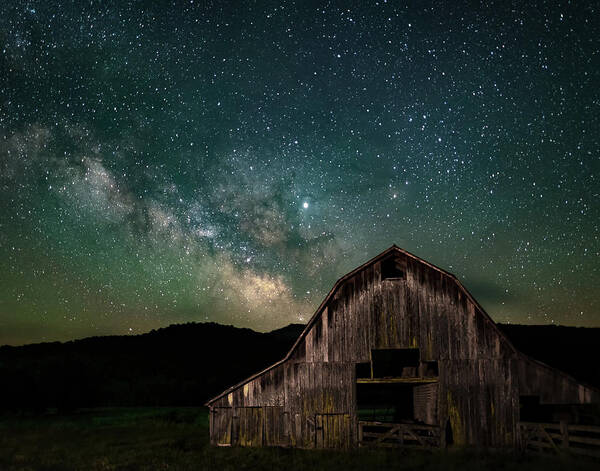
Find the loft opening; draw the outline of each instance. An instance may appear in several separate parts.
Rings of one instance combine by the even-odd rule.
[[[381,268],[381,276],[382,280],[403,280],[406,278],[405,269],[405,265],[401,259],[395,257],[391,257],[382,261]]]
[[[355,368],[356,376],[357,380],[389,379],[400,378],[406,378],[436,379],[439,375],[439,369],[437,360],[420,360],[420,348],[409,348],[399,349],[390,348],[386,349],[371,349],[371,361],[356,363]]]
[[[404,349],[373,349],[371,353],[372,359],[372,373],[374,378],[407,377],[416,377],[418,371],[420,355],[418,348],[406,348]]]

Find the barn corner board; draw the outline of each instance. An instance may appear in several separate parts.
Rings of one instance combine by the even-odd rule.
[[[434,446],[471,445],[481,447],[513,447],[519,443],[519,421],[545,420],[558,407],[568,407],[600,402],[600,391],[519,352],[455,276],[394,245],[337,281],[286,356],[280,361],[223,392],[209,401],[211,444],[219,446],[290,446],[308,448],[347,448],[359,446]]]

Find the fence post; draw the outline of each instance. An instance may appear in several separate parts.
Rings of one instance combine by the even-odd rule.
[[[568,448],[569,446],[569,442],[568,425],[566,421],[561,419],[560,423],[561,439],[561,447],[564,448]]]

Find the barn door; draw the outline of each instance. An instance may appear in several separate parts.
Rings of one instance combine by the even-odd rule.
[[[269,446],[284,446],[288,444],[289,424],[287,424],[289,417],[288,413],[285,413],[282,406],[266,406],[262,408],[263,412],[263,416],[264,430],[263,435],[264,445]]]
[[[264,415],[262,407],[240,407],[236,409],[236,415],[233,421],[233,427],[232,440],[233,444],[243,446],[263,446]]]
[[[234,420],[233,413],[231,408],[214,408],[211,412],[210,418],[211,422],[211,443],[218,446],[230,446],[232,443],[232,432],[234,429]]]
[[[352,432],[350,415],[346,414],[317,414],[315,417],[315,446],[318,448],[349,448],[350,446]]]
[[[283,446],[288,445],[289,439],[289,418],[281,406],[266,406],[264,407],[242,407],[236,408],[235,413],[231,420],[230,435],[230,441],[233,445],[259,447],[260,446]]]

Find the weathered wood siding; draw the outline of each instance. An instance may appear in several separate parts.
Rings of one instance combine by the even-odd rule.
[[[420,347],[422,360],[498,358],[511,353],[511,349],[492,323],[488,322],[448,275],[442,274],[427,266],[409,259],[407,263],[406,280],[380,280],[380,268],[378,263],[366,268],[345,282],[337,291],[292,356],[292,361],[312,362],[368,362],[371,348],[399,348]]]
[[[443,431],[450,424],[454,443],[487,446],[514,445],[517,439],[519,406],[519,395],[540,391],[546,402],[589,402],[593,394],[557,371],[539,366],[517,352],[454,277],[396,248],[373,263],[366,265],[344,280],[330,295],[286,360],[212,403],[213,415],[211,438],[215,444],[227,436],[222,427],[234,427],[244,408],[274,406],[286,419],[279,422],[284,439],[270,429],[259,438],[264,446],[285,443],[302,447],[329,446],[335,443],[356,444],[357,438],[355,363],[370,362],[371,350],[389,348],[419,348],[421,361],[438,361],[439,382],[420,391],[435,397],[435,404],[419,402],[417,414],[428,420],[434,418]],[[382,264],[386,256],[393,256],[405,275],[400,279],[382,279]],[[264,431],[264,414],[261,422]]]
[[[500,358],[498,359],[461,360],[443,361],[440,365],[440,415],[443,425],[447,419],[451,426],[453,442],[458,445],[469,444],[479,446],[506,446],[515,444],[517,429],[519,404],[516,383],[511,371],[511,358]]]

